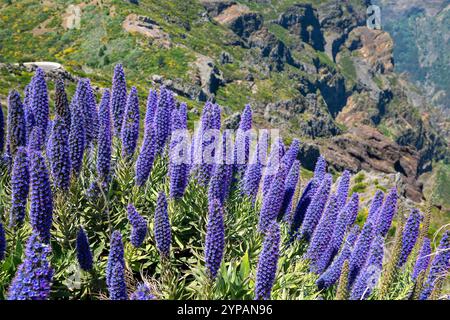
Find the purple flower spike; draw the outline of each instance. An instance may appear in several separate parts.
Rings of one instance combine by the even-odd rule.
[[[157,155],[163,151],[168,140],[171,132],[171,117],[173,106],[173,93],[169,90],[163,87],[160,89],[160,93],[158,101],[158,106],[155,115],[154,123],[155,127],[156,139],[156,149]]]
[[[312,236],[317,225],[321,217],[327,202],[328,198],[331,188],[332,181],[332,177],[330,174],[326,174],[321,184],[313,198],[310,206],[309,206],[304,219],[300,234],[301,237],[309,241]]]
[[[12,197],[10,213],[10,226],[21,226],[24,222],[26,211],[26,207],[29,191],[29,185],[30,181],[29,172],[29,162],[26,148],[22,147],[19,147],[14,158],[12,171],[11,176],[11,191]]]
[[[114,70],[114,74],[112,82],[111,97],[111,110],[114,130],[115,136],[120,137],[124,115],[127,101],[127,88],[125,74],[123,68],[121,64],[117,64]]]
[[[43,129],[38,126],[34,126],[32,130],[30,136],[29,135],[28,148],[29,152],[34,151],[36,151],[41,152],[45,143],[45,138],[43,135]]]
[[[306,257],[310,259],[310,267],[311,271],[321,274],[326,268],[327,264],[321,262],[321,257],[326,251],[329,245],[333,235],[333,227],[337,218],[338,212],[338,202],[337,195],[333,194],[330,199],[322,217],[319,222],[313,235],[307,252]]]
[[[84,120],[83,111],[80,107],[76,98],[75,99],[71,113],[72,113],[71,126],[69,136],[69,143],[70,157],[72,169],[72,171],[76,177],[79,175],[81,171],[86,143],[86,133],[84,125]]]
[[[338,208],[339,210],[343,208],[345,206],[347,199],[349,190],[350,180],[350,175],[349,171],[345,170],[341,176],[339,180],[338,187],[337,186]]]
[[[132,158],[137,146],[137,141],[139,137],[139,129],[140,121],[139,106],[139,102],[136,88],[132,87],[129,95],[127,101],[126,109],[124,117],[122,131],[121,130],[122,146],[122,155],[127,158]]]
[[[381,190],[377,190],[372,200],[367,219],[367,221],[370,221],[375,224],[377,223],[379,214],[379,211],[383,203],[384,198],[384,194]]]
[[[209,210],[207,228],[205,243],[205,262],[208,272],[208,274],[211,280],[214,280],[216,277],[221,264],[224,252],[225,242],[225,234],[223,216],[223,209],[222,205],[219,200],[215,199],[209,204]]]
[[[236,136],[236,143],[235,150],[234,154],[235,158],[236,169],[238,173],[238,176],[242,176],[245,172],[248,161],[249,163],[250,143],[249,139],[246,135],[247,131],[252,130],[252,116],[253,118],[252,111],[250,105],[246,105],[243,112],[241,116],[239,127]],[[238,163],[238,145],[244,144],[244,153],[243,157],[244,163]]]
[[[167,209],[167,203],[166,196],[164,192],[160,192],[158,198],[155,211],[154,220],[154,230],[157,249],[162,257],[168,258],[170,253],[171,239],[171,228],[168,214]]]
[[[427,270],[431,256],[432,249],[431,248],[431,242],[429,238],[424,238],[423,244],[421,248],[415,264],[412,276],[413,279],[416,280],[420,273]]]
[[[257,149],[253,156],[252,160],[247,167],[242,181],[241,182],[241,187],[243,194],[249,197],[252,201],[254,203],[256,199],[258,193],[262,175],[263,165],[260,158],[261,152],[264,152],[264,149],[266,149],[266,145],[264,145],[265,141],[261,141],[258,144]]]
[[[258,260],[255,290],[255,300],[268,300],[271,296],[272,287],[274,283],[276,274],[279,255],[280,235],[280,229],[278,224],[273,220],[268,227],[265,237],[263,247]]]
[[[156,300],[156,298],[152,293],[151,289],[146,285],[144,284],[140,284],[137,288],[135,292],[133,292],[130,296],[130,300]]]
[[[285,183],[285,191],[282,208],[281,207],[280,215],[284,216],[286,220],[290,220],[290,214],[292,207],[292,202],[295,191],[297,184],[300,172],[300,162],[296,159],[291,167]]]
[[[137,248],[141,246],[145,239],[147,232],[147,221],[139,214],[134,206],[130,204],[127,209],[128,213],[128,218],[131,225],[132,226],[131,239],[130,239],[133,246]]]
[[[52,224],[53,208],[53,202],[49,176],[43,156],[38,152],[31,152],[30,157],[30,169],[31,191],[30,220],[33,231],[38,234],[43,242],[48,243],[50,239],[50,229]]]
[[[350,259],[351,255],[359,230],[358,226],[355,226],[349,233],[345,242],[342,250],[338,256],[334,260],[324,273],[319,278],[316,283],[319,289],[322,290],[330,287],[337,282],[341,274],[342,268],[345,261]]]
[[[23,105],[21,101],[20,94],[15,90],[10,92],[8,99],[8,107],[7,130],[7,152],[13,157],[20,146],[25,146],[26,142],[26,136],[25,117]]]
[[[325,177],[327,164],[325,159],[323,158],[325,157],[320,156],[317,161],[316,164],[314,172],[314,178],[320,181],[322,181],[324,178]]]
[[[179,110],[175,110],[172,114],[172,124],[173,130],[170,145],[169,165],[170,181],[170,198],[179,198],[183,196],[188,182],[189,167],[187,162],[190,158],[189,154],[190,150],[184,134],[187,128],[186,105],[182,104]]]
[[[262,188],[262,193],[264,197],[270,190],[271,185],[272,181],[275,176],[281,165],[281,159],[283,158],[285,147],[281,139],[277,139],[272,145],[268,160],[264,172],[264,178]]]
[[[355,248],[352,253],[349,263],[349,283],[352,284],[362,269],[366,262],[373,236],[373,226],[371,222],[366,222],[359,236],[355,245]]]
[[[109,294],[111,300],[127,300],[128,298],[126,289],[125,274],[124,247],[123,249],[122,237],[119,231],[114,231],[111,237],[110,246],[110,250],[106,270],[106,283],[108,288]]]
[[[147,181],[150,175],[151,170],[153,166],[154,161],[156,154],[156,134],[152,124],[150,127],[146,129],[143,142],[142,143],[139,155],[136,162],[135,174],[136,184],[138,186],[143,186]]]
[[[146,110],[145,121],[145,128],[146,128],[150,126],[154,123],[154,120],[157,108],[158,102],[158,95],[156,90],[150,89],[147,100]]]
[[[340,249],[346,232],[353,224],[355,221],[358,213],[359,197],[357,193],[354,193],[344,208],[340,211],[336,221],[330,243],[326,250],[323,253],[320,259],[320,264],[326,268],[331,262]]]
[[[355,281],[355,283],[352,289],[350,296],[350,300],[363,300],[368,298],[373,291],[376,286],[381,274],[383,261],[384,249],[384,238],[381,236],[376,236],[371,245],[369,257],[366,264]]]
[[[229,193],[229,189],[231,180],[232,168],[227,165],[222,164],[215,166],[214,172],[209,185],[208,192],[208,199],[210,204],[215,200],[217,200],[223,205],[228,197]]]
[[[424,285],[424,288],[419,298],[421,300],[427,300],[436,285],[436,281],[441,277],[445,277],[444,278],[448,275],[448,271],[450,267],[450,231],[446,231],[442,237],[431,265],[429,273]]]
[[[406,262],[408,258],[409,254],[410,254],[414,247],[419,234],[420,224],[423,216],[419,210],[413,209],[411,213],[406,222],[402,235],[402,246],[400,258],[397,266],[403,266]]]
[[[25,253],[25,257],[22,263],[18,268],[15,276],[9,288],[7,296],[7,300],[46,300],[49,298],[54,271],[51,267],[49,260],[51,251],[50,245],[42,241],[36,233],[33,233],[28,240]]]
[[[92,269],[93,265],[93,259],[91,250],[89,246],[89,242],[86,234],[83,228],[80,228],[77,235],[76,245],[77,253],[77,259],[79,263],[81,269],[85,271],[89,271]]]
[[[47,132],[48,121],[50,112],[49,111],[49,103],[47,85],[45,79],[45,75],[42,69],[38,68],[32,80],[32,89],[30,102],[32,113],[33,111],[36,126],[42,127],[45,136]]]
[[[286,170],[290,170],[293,164],[297,159],[298,154],[300,146],[300,142],[298,139],[294,139],[291,144],[290,147],[282,159],[282,164],[288,169]]]
[[[66,190],[69,188],[70,182],[71,165],[70,160],[69,135],[65,121],[58,115],[54,122],[50,144],[50,165],[54,184],[57,189]]]
[[[100,103],[99,110],[99,124],[100,124],[98,140],[97,161],[97,170],[99,181],[104,182],[109,181],[111,168],[112,142],[111,122],[110,113],[110,93],[108,89],[105,89]]]
[[[378,234],[380,234],[385,237],[391,225],[394,216],[397,210],[397,204],[398,196],[396,188],[392,188],[387,196],[385,201],[382,207],[381,207],[378,219],[377,228]]]
[[[66,123],[67,128],[70,128],[71,119],[71,115],[69,105],[69,103],[65,89],[64,82],[62,78],[58,78],[55,82],[55,110],[56,114],[60,116]]]
[[[307,184],[304,189],[297,205],[292,219],[290,231],[291,240],[297,237],[299,229],[303,222],[305,215],[316,192],[320,185],[318,181],[312,178]]]
[[[271,222],[277,218],[280,212],[283,202],[285,191],[285,186],[286,172],[284,168],[280,168],[280,169],[274,178],[271,184],[270,190],[267,195],[264,196],[263,202],[260,213],[258,227],[259,231],[264,233],[269,226]]]

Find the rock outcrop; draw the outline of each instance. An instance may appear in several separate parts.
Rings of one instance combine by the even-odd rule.
[[[148,17],[134,14],[129,14],[125,20],[122,25],[123,29],[131,33],[138,33],[150,39],[162,47],[169,48],[171,45],[170,36],[165,32],[162,29],[157,23]]]
[[[335,169],[340,170],[348,169],[353,172],[357,172],[361,170],[371,171],[372,170],[388,174],[399,173],[408,186],[405,190],[406,196],[416,201],[421,201],[421,186],[416,184],[420,157],[417,151],[410,147],[406,146],[401,146],[396,143],[382,134],[374,128],[362,125],[357,127],[352,128],[347,132],[341,135],[331,138],[326,141],[320,143],[321,147],[321,152],[327,160]]]

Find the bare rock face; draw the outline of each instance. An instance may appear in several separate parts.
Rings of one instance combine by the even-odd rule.
[[[215,94],[218,89],[224,82],[223,76],[221,72],[214,63],[212,59],[206,56],[198,54],[196,60],[194,64],[198,73],[197,74],[200,81],[201,88],[203,92],[205,97],[211,97]]]
[[[292,34],[299,36],[302,41],[311,45],[317,50],[324,51],[324,40],[317,15],[316,10],[309,4],[297,4],[289,8],[279,16],[277,23],[281,26],[291,31]]]
[[[162,47],[169,48],[171,45],[170,36],[165,32],[162,29],[156,22],[149,18],[144,16],[140,16],[135,14],[129,14],[126,18],[122,25],[123,29],[131,33],[138,33],[144,36],[153,40]]]
[[[378,72],[382,74],[394,71],[393,54],[393,41],[391,37],[387,32],[380,30],[372,30],[366,27],[358,27],[351,31],[345,45],[351,49],[356,50],[365,62],[367,62],[371,67],[372,72]]]
[[[336,56],[341,46],[347,38],[349,33],[356,27],[365,24],[365,10],[366,6],[358,7],[354,6],[350,0],[344,0],[342,1],[327,1],[325,2],[317,8],[319,22],[324,34],[325,42],[324,49],[330,58],[335,59]]]
[[[215,17],[231,6],[236,5],[236,2],[231,0],[201,0],[200,2],[205,8],[209,16],[214,18]]]
[[[329,137],[342,133],[337,126],[328,112],[324,102],[322,98],[314,94],[309,94],[305,97],[299,96],[291,100],[284,101],[268,104],[265,109],[264,116],[265,120],[269,122],[273,127],[284,128],[288,123],[292,123],[296,128],[296,134],[310,138]]]
[[[412,148],[399,145],[383,135],[376,129],[371,127],[362,125],[357,127],[351,128],[347,133],[331,138],[327,141],[320,142],[322,154],[336,170],[341,170],[347,169],[353,172],[357,172],[362,170],[371,171],[376,171],[388,174],[399,173],[406,184],[405,190],[406,196],[416,201],[421,201],[421,186],[416,184],[419,161],[419,153]]]
[[[252,33],[258,30],[262,27],[263,23],[263,18],[259,13],[250,12],[248,7],[241,5],[236,4],[229,7],[223,11],[217,16],[213,19],[220,24],[228,26],[234,33],[245,40],[249,38]]]

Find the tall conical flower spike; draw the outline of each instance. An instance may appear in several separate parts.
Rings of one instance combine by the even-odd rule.
[[[431,242],[429,238],[424,238],[422,247],[421,248],[415,264],[412,276],[413,279],[416,280],[421,272],[425,272],[428,268],[429,262],[431,259]]]
[[[157,249],[162,257],[168,258],[170,253],[171,239],[171,228],[167,208],[167,203],[166,196],[164,192],[160,192],[157,200],[154,218],[154,230]]]
[[[58,115],[54,122],[50,144],[50,162],[53,181],[56,188],[62,190],[66,190],[69,188],[70,182],[71,165],[70,160],[69,137],[66,122]]]
[[[215,199],[209,205],[209,210],[207,227],[205,243],[205,262],[208,272],[210,279],[214,280],[216,277],[221,264],[224,252],[225,242],[225,234],[223,216],[223,209],[222,205],[219,200]]]
[[[71,118],[71,112],[69,107],[69,103],[65,89],[64,82],[62,78],[58,78],[55,82],[55,113],[61,117],[66,123],[67,128],[70,128]]]
[[[270,190],[271,184],[275,176],[277,171],[281,166],[281,159],[283,158],[284,154],[285,147],[282,140],[279,138],[272,144],[271,149],[267,163],[264,170],[263,178],[262,193],[264,198]]]
[[[29,238],[26,246],[25,257],[22,263],[18,268],[15,276],[8,290],[7,299],[10,300],[46,300],[49,298],[54,272],[49,262],[50,258],[51,248],[46,242],[42,242],[37,234],[33,233]]]
[[[172,114],[172,136],[170,144],[169,166],[170,180],[170,198],[178,198],[182,197],[186,188],[188,181],[188,177],[189,171],[188,162],[190,158],[190,150],[185,133],[187,128],[186,105],[182,104],[179,110],[174,110]]]
[[[379,214],[379,211],[383,203],[384,198],[384,194],[381,190],[377,190],[372,200],[371,205],[369,209],[367,220],[368,221],[370,221],[375,224],[377,223]]]
[[[52,224],[53,208],[53,200],[48,171],[46,167],[44,157],[38,152],[30,152],[30,172],[31,188],[30,215],[30,220],[33,231],[39,235],[42,241],[48,243],[50,239],[50,229]]]
[[[252,129],[252,116],[253,118],[252,111],[250,105],[246,105],[243,112],[242,111],[239,127],[236,136],[236,145],[234,154],[235,158],[236,169],[238,173],[238,176],[242,176],[245,172],[249,159],[250,147],[250,143],[249,139],[246,134],[246,132]],[[238,155],[238,144],[244,144],[243,152],[244,150],[244,155]],[[242,156],[243,163],[238,163],[238,156]]]
[[[351,300],[362,300],[366,299],[373,291],[377,284],[381,274],[383,261],[384,247],[384,238],[379,235],[375,237],[372,243],[368,259],[364,268],[360,273],[356,280],[351,292],[350,297]]]
[[[297,184],[300,173],[300,162],[297,160],[295,160],[291,167],[285,183],[285,192],[282,207],[280,211],[280,215],[284,216],[285,220],[289,221],[291,217],[289,217],[291,210],[292,206],[292,202],[294,194]]]
[[[8,99],[8,107],[7,130],[7,152],[13,157],[20,146],[25,146],[26,142],[26,136],[25,117],[24,110],[19,93],[15,90],[10,92]]]
[[[157,108],[158,102],[158,95],[156,90],[150,89],[147,100],[146,110],[145,121],[145,128],[146,128],[154,123],[154,120]]]
[[[316,282],[317,285],[320,290],[328,288],[338,281],[342,271],[342,267],[345,261],[350,259],[355,241],[356,241],[359,229],[358,226],[354,226],[350,232],[347,237],[342,250],[335,258],[332,263]]]
[[[21,226],[23,223],[25,218],[27,199],[28,199],[30,179],[29,174],[29,161],[27,151],[25,147],[19,147],[13,162],[13,167],[11,175],[11,194],[10,222],[10,226]]]
[[[274,283],[276,274],[279,255],[280,235],[280,229],[278,224],[273,220],[268,227],[265,237],[263,247],[258,260],[255,289],[255,300],[268,300],[271,296],[272,287]]]
[[[97,159],[97,171],[100,182],[105,182],[109,181],[111,168],[112,142],[111,122],[110,111],[110,93],[108,89],[105,89],[100,103],[99,110],[99,122],[100,124],[98,140]]]
[[[320,156],[317,161],[316,164],[314,172],[314,178],[320,181],[322,181],[324,178],[325,177],[327,164],[325,159],[323,158],[325,157]]]
[[[327,202],[331,187],[332,181],[332,175],[326,174],[321,184],[313,198],[309,207],[306,213],[301,230],[301,237],[309,241],[322,215]]]
[[[269,193],[264,197],[263,202],[260,213],[259,219],[258,230],[264,233],[269,226],[272,221],[276,219],[280,212],[283,202],[285,191],[285,186],[286,172],[284,168],[280,168],[278,172],[272,181]]]
[[[402,235],[402,247],[400,257],[398,262],[398,266],[403,266],[406,262],[408,258],[416,243],[419,234],[420,224],[423,216],[419,210],[413,209],[411,213],[406,222]]]
[[[31,103],[31,109],[34,115],[35,124],[43,129],[44,135],[46,137],[49,117],[49,103],[47,86],[44,73],[42,69],[38,68],[36,71],[32,81],[32,91],[30,105]]]
[[[338,209],[340,210],[345,206],[347,199],[349,190],[350,180],[350,175],[349,171],[345,170],[339,179],[339,181],[336,193],[337,193]]]
[[[115,136],[120,137],[127,100],[127,88],[125,74],[123,68],[121,64],[117,64],[114,70],[114,74],[112,83],[111,96],[111,110],[114,130]]]
[[[160,94],[158,100],[158,104],[154,120],[155,129],[156,137],[156,149],[158,155],[161,151],[162,152],[167,142],[170,135],[171,129],[171,117],[173,105],[173,94],[167,88],[161,87]]]
[[[391,225],[394,216],[397,211],[397,204],[398,196],[396,188],[392,188],[387,196],[385,201],[383,205],[380,209],[377,225],[377,232],[383,236],[387,236],[386,235]]]
[[[336,194],[333,194],[330,199],[323,215],[319,222],[313,235],[306,255],[310,260],[310,269],[314,272],[319,274],[323,272],[326,268],[327,264],[321,262],[321,257],[326,251],[330,243],[333,233],[333,227],[338,215],[338,202]]]
[[[290,232],[291,242],[298,235],[299,229],[303,222],[305,215],[314,196],[317,190],[320,185],[316,179],[311,179],[306,185],[303,191],[299,201],[297,205],[293,215],[291,225]]]
[[[125,278],[125,271],[124,250],[122,241],[122,237],[119,231],[114,231],[111,237],[110,249],[106,271],[106,281],[109,293],[110,300],[128,300]]]
[[[289,170],[290,170],[292,166],[297,159],[298,154],[300,147],[300,142],[298,139],[294,139],[291,144],[288,150],[282,159],[282,163],[288,171]]]
[[[71,111],[72,113],[71,126],[69,136],[69,144],[70,156],[72,171],[76,177],[79,175],[81,171],[86,143],[86,133],[84,125],[84,118],[82,112],[83,112],[78,103],[76,97]]]
[[[129,95],[127,100],[127,104],[123,122],[123,125],[121,133],[122,137],[122,155],[127,158],[131,158],[136,150],[137,145],[137,141],[139,137],[140,116],[139,111],[139,102],[136,88],[132,87]]]
[[[352,285],[354,281],[360,272],[366,262],[373,236],[373,226],[371,222],[366,222],[360,234],[356,243],[350,259],[350,266],[349,283]]]
[[[147,223],[146,219],[141,216],[137,211],[135,207],[131,204],[129,204],[127,209],[128,213],[128,219],[132,227],[131,236],[130,240],[133,246],[137,248],[141,246],[145,239],[147,232]]]
[[[323,253],[320,259],[321,260],[320,264],[326,268],[331,262],[340,249],[346,232],[350,226],[352,226],[356,219],[358,213],[359,195],[356,193],[354,193],[344,208],[340,212],[337,218],[334,228],[330,243],[326,250]]]
[[[79,263],[81,269],[85,271],[89,271],[92,269],[93,265],[93,259],[91,250],[89,246],[89,243],[88,238],[83,228],[80,228],[77,235],[76,245],[77,255],[77,259]]]
[[[448,271],[450,267],[450,231],[446,231],[443,236],[437,249],[431,265],[429,273],[424,285],[424,288],[419,298],[421,300],[426,300],[430,295],[440,278],[444,278],[448,275]]]
[[[24,97],[23,104],[25,121],[26,133],[26,142],[28,145],[29,137],[35,125],[35,119],[32,108],[31,104],[32,88],[32,82],[25,87],[24,93]]]

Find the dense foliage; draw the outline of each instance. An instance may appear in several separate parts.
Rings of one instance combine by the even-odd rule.
[[[286,148],[281,140],[273,141],[269,151],[268,136],[261,136],[255,149],[269,159],[264,161],[254,156],[244,133],[252,128],[252,112],[250,106],[245,106],[236,139],[243,141],[243,148],[231,147],[224,140],[205,135],[208,129],[221,129],[221,108],[209,101],[203,110],[201,126],[181,157],[195,162],[179,163],[177,147],[186,142],[177,132],[187,127],[187,106],[177,102],[172,92],[163,87],[158,92],[150,90],[141,139],[139,103],[136,87],[127,90],[124,71],[119,65],[115,70],[113,89],[103,91],[99,107],[88,79],[81,79],[69,107],[63,83],[56,85],[56,115],[49,117],[49,99],[43,71],[39,69],[29,86],[32,98],[23,102],[18,91],[10,91],[7,127],[0,130],[7,133],[0,178],[0,297],[6,299],[111,299],[115,300],[192,299],[434,299],[444,297],[443,286],[450,265],[449,232],[444,232],[440,243],[432,254],[428,231],[431,211],[404,210],[396,189],[392,188],[386,196],[380,191],[374,196],[367,218],[358,214],[362,210],[358,194],[350,192],[350,173],[346,171],[336,180],[327,170],[326,160],[320,156],[312,179],[306,182],[300,174],[299,141],[295,140]],[[214,142],[223,147],[213,151],[215,160],[234,150],[234,160],[241,151],[246,163],[206,163],[204,153]],[[386,246],[393,220],[397,220],[393,245]],[[279,158],[279,165],[274,173],[267,169]],[[34,137],[27,140],[27,127]]]

